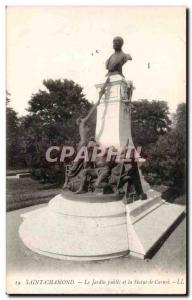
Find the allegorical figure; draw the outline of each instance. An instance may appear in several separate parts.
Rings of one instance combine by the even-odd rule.
[[[78,118],[76,122],[79,127],[80,142],[79,142],[77,151],[78,150],[79,151],[83,146],[87,146],[89,141],[90,142],[93,142],[93,139],[90,141],[88,135],[90,129],[88,125],[88,122],[91,117],[96,110],[98,105],[100,104],[101,99],[105,92],[106,87],[110,80],[108,76],[102,88],[99,93],[99,98],[98,100],[93,106],[86,117],[82,118]],[[68,183],[71,176],[72,177],[76,176],[81,169],[82,165],[83,165],[81,161],[76,161],[78,162],[74,162],[70,168],[68,176],[66,176],[65,182],[63,188],[64,189],[66,189],[68,187]]]
[[[99,93],[99,98],[98,100],[93,106],[86,117],[84,118],[78,118],[76,122],[79,127],[80,142],[78,148],[79,150],[82,146],[86,146],[88,142],[88,133],[90,129],[89,128],[87,124],[89,120],[93,114],[96,110],[97,107],[100,103],[101,99],[105,92],[106,87],[110,80],[108,77],[104,84],[102,88]]]
[[[127,54],[122,51],[123,42],[124,42],[122,38],[120,37],[115,37],[113,40],[113,47],[115,51],[109,58],[106,62],[106,68],[108,71],[107,76],[118,74],[122,75],[124,77],[123,73],[122,72],[122,67],[128,60],[132,60],[132,58],[130,54]]]

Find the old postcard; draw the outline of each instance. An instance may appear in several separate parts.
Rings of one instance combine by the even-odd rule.
[[[187,293],[186,174],[186,39],[187,9],[181,6],[158,7],[68,6],[6,6],[6,34],[7,72],[6,97],[7,155],[6,240],[7,266],[6,277],[8,294],[84,294],[183,295]]]

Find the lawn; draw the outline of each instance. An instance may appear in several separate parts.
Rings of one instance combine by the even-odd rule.
[[[7,179],[6,182],[6,200],[7,198],[6,207],[7,211],[9,211],[26,207],[38,204],[46,203],[47,202],[53,197],[59,193],[60,193],[61,189],[57,186],[54,184],[43,184],[38,181],[34,180],[31,178],[23,178],[15,179],[17,178],[13,178],[11,179]]]
[[[49,202],[50,199],[61,192],[61,188],[58,187],[58,185],[49,183],[42,183],[29,177],[24,178],[10,178],[6,180],[6,194],[7,202],[6,200],[7,208],[6,206],[7,211],[23,208],[30,206]],[[185,195],[180,195],[172,189],[165,186],[160,186],[156,187],[152,187],[162,193],[162,198],[170,202],[174,202],[178,204],[185,204]]]

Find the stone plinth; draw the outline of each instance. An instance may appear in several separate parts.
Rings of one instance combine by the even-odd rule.
[[[63,195],[61,194],[55,197],[50,201],[48,206],[22,215],[24,221],[21,225],[19,231],[20,236],[26,246],[32,250],[41,254],[59,259],[70,260],[99,260],[126,255],[128,252],[127,227],[126,222],[126,212],[125,205],[115,196],[111,197],[98,194],[96,195],[92,193],[83,195],[75,195],[69,192]]]
[[[69,192],[63,194],[59,194],[50,201],[47,207],[41,208],[25,214],[21,215],[23,222],[20,227],[19,232],[21,238],[25,245],[31,250],[44,255],[59,259],[84,261],[93,260],[100,260],[118,257],[130,254],[143,259],[147,257],[150,252],[166,235],[172,226],[176,225],[185,210],[184,206],[167,203],[161,197],[159,193],[150,189],[148,192],[148,200],[143,201],[141,200],[128,204],[114,195],[106,195],[90,193],[82,195],[75,195]]]
[[[129,254],[143,259],[149,257],[152,252],[157,250],[159,246],[163,241],[170,233],[173,228],[178,225],[179,222],[184,215],[185,210],[185,206],[170,203],[166,201],[161,198],[161,194],[151,189],[147,192],[148,200],[144,201],[139,200],[127,205],[126,206],[127,225],[127,229],[129,249]]]
[[[110,81],[107,86],[106,91],[104,95],[101,100],[101,102],[97,109],[96,139],[101,145],[106,146],[113,146],[118,148],[127,144],[127,140],[129,139],[129,145],[131,146],[133,145],[131,131],[131,120],[130,103],[127,102],[126,97],[127,86],[127,82],[122,76],[118,75],[110,76]],[[102,88],[103,84],[97,84],[96,87],[98,91]]]

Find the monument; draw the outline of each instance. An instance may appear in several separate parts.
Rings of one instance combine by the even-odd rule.
[[[168,232],[177,223],[184,213],[184,207],[179,205],[169,203],[161,198],[161,194],[151,188],[142,175],[140,167],[144,160],[135,149],[131,132],[131,101],[134,88],[132,81],[127,81],[122,72],[122,67],[127,61],[133,59],[122,51],[123,41],[122,37],[116,37],[113,41],[113,47],[115,51],[106,62],[106,67],[108,71],[106,81],[95,85],[99,93],[99,99],[86,117],[77,121],[79,127],[80,141],[78,151],[84,147],[91,149],[96,145],[105,150],[103,155],[97,155],[95,162],[78,160],[73,162],[66,177],[63,189],[60,194],[53,198],[46,206],[21,215],[23,221],[19,229],[20,238],[28,248],[40,254],[60,259],[79,260],[100,260],[128,255],[132,255],[142,258],[146,258]],[[110,147],[115,151],[122,147],[130,149],[128,162],[121,161],[107,160]],[[97,108],[97,117],[95,138],[87,139],[87,122]]]

